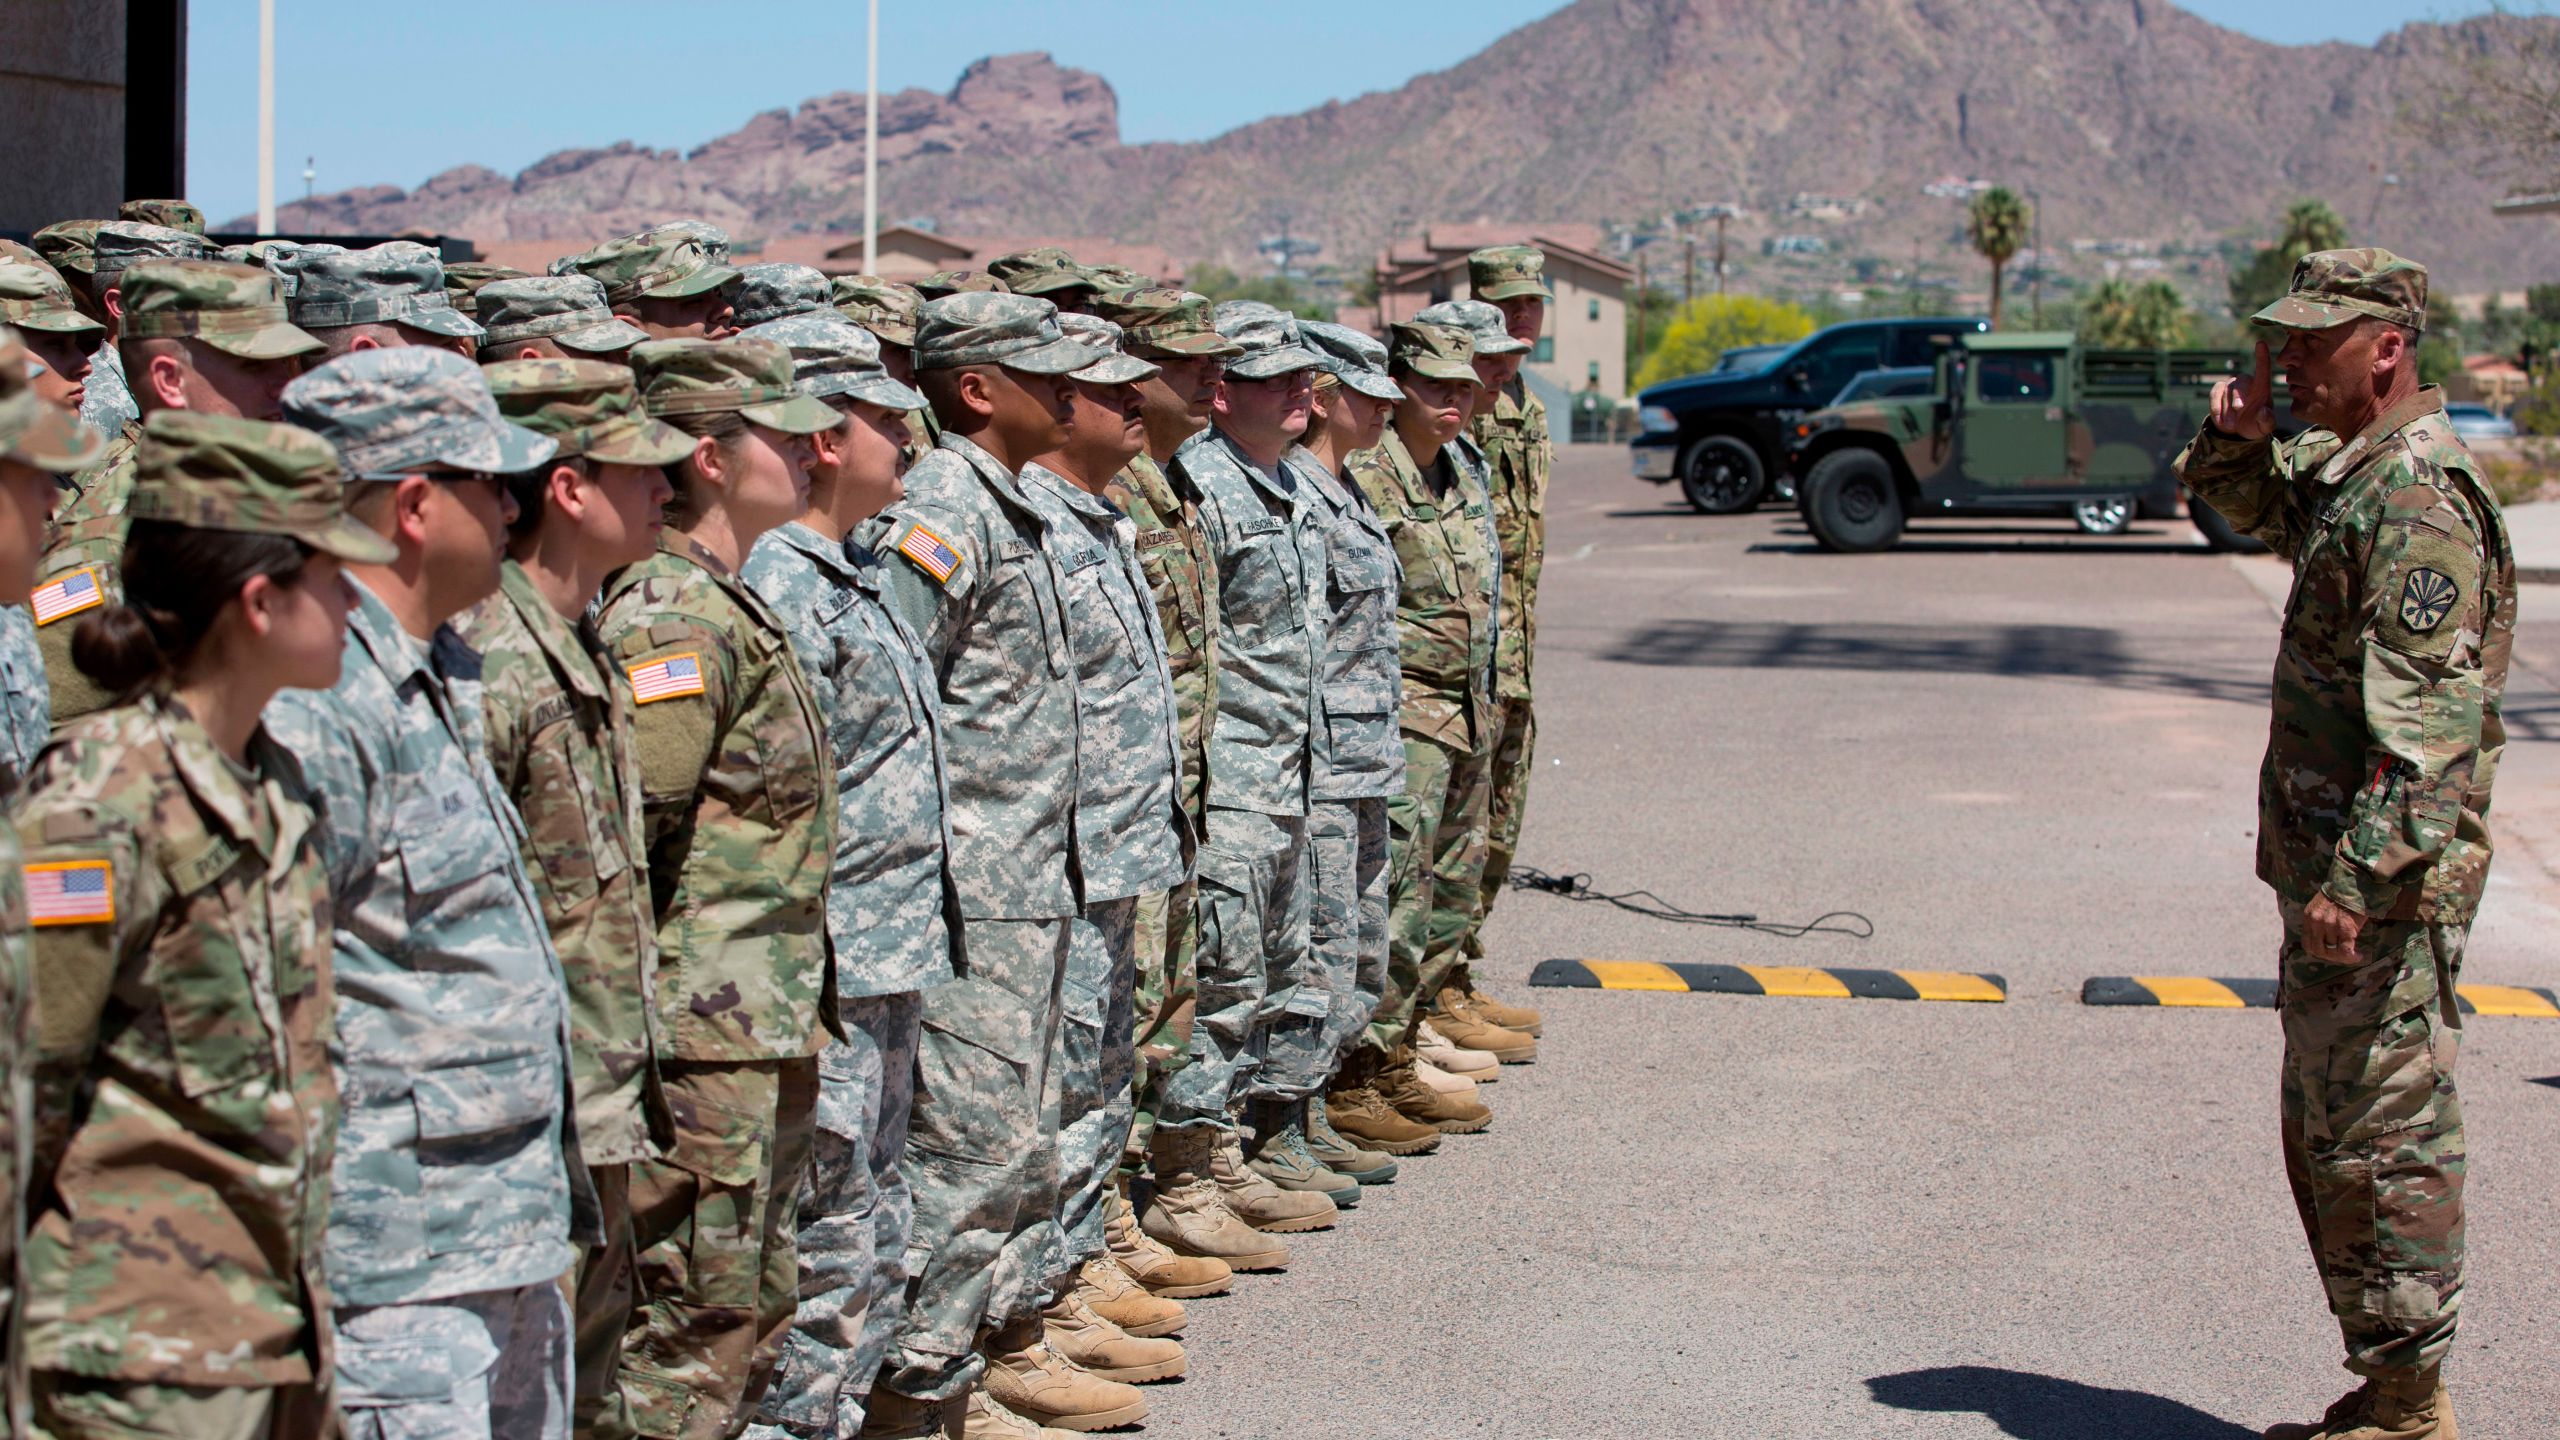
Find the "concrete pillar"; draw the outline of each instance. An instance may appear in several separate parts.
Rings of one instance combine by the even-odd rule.
[[[127,5],[124,0],[0,0],[0,15],[10,39],[6,55],[0,55],[0,114],[10,118],[0,129],[0,230],[26,232],[66,218],[112,217],[126,190]]]

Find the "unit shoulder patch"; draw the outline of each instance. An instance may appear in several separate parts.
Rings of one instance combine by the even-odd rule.
[[[2460,597],[2459,587],[2449,576],[2433,568],[2420,567],[2408,573],[2399,598],[2400,623],[2413,634],[2430,633],[2450,614]]]

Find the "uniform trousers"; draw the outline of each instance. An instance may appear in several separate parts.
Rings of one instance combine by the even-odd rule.
[[[567,1440],[571,1427],[572,1321],[568,1299],[557,1282],[424,1301],[337,1309],[337,1396],[349,1440]]]
[[[1308,867],[1311,875],[1310,946],[1330,1006],[1315,1043],[1302,1054],[1287,1052],[1276,1036],[1272,1049],[1272,1066],[1297,1065],[1310,1086],[1321,1087],[1349,1055],[1379,1005],[1384,990],[1388,943],[1388,799],[1378,797],[1312,802],[1309,819]]]
[[[1490,769],[1488,752],[1407,733],[1403,737],[1406,759],[1404,790],[1389,802],[1389,947],[1385,990],[1367,1033],[1367,1047],[1380,1058],[1409,1042],[1418,1016],[1425,1013],[1460,961],[1458,947],[1478,901],[1485,858]]]
[[[1085,1262],[1104,1253],[1107,1206],[1133,1123],[1135,950],[1138,898],[1087,901],[1082,917],[1074,922],[1063,994],[1060,1052],[1052,1069],[1059,1119],[1059,1227],[1064,1245],[1049,1287],[1058,1294]]]
[[[1190,1065],[1169,1080],[1157,1125],[1231,1127],[1231,1107],[1248,1098],[1290,1099],[1307,1092],[1259,1076],[1271,1027],[1282,1018],[1319,1021],[1329,1007],[1320,993],[1298,994],[1308,963],[1308,893],[1304,881],[1306,818],[1213,806],[1209,809],[1207,838],[1199,853],[1196,966],[1197,1000]]]
[[[1496,708],[1497,734],[1491,756],[1486,858],[1480,879],[1478,905],[1461,943],[1462,965],[1470,966],[1484,958],[1481,927],[1507,882],[1514,862],[1525,811],[1526,794],[1534,768],[1536,724],[1533,700],[1526,696],[1505,697]]]
[[[1196,881],[1188,881],[1173,889],[1139,897],[1135,912],[1135,1111],[1123,1169],[1134,1170],[1142,1161],[1170,1077],[1189,1066],[1196,1011]]]
[[[266,1387],[210,1387],[151,1384],[39,1370],[30,1376],[36,1432],[56,1440],[135,1440],[139,1437],[166,1437],[170,1440],[303,1440],[327,1434],[334,1408],[330,1387],[309,1384]]]

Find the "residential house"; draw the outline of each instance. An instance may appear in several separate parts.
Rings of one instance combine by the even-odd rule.
[[[1531,244],[1545,252],[1547,281],[1556,298],[1547,308],[1544,329],[1523,372],[1553,413],[1561,409],[1569,396],[1595,389],[1613,403],[1626,393],[1625,345],[1627,296],[1635,276],[1632,268],[1604,255],[1600,227],[1580,224],[1478,223],[1426,226],[1419,235],[1396,241],[1375,263],[1379,300],[1375,311],[1342,311],[1338,319],[1380,332],[1433,303],[1468,296],[1466,255],[1492,245]]]

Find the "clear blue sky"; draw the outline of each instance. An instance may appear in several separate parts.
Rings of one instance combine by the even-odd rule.
[[[556,149],[629,140],[658,148],[688,148],[736,127],[752,114],[864,83],[864,32],[861,0],[525,0],[447,0],[421,7],[278,0],[277,184],[280,201],[300,196],[305,156],[313,157],[319,191],[380,182],[408,187],[453,164],[477,162],[510,174]],[[882,88],[947,90],[965,64],[988,53],[1038,49],[1105,76],[1117,91],[1126,140],[1198,140],[1261,118],[1399,85],[1415,74],[1454,65],[1516,26],[1560,8],[1562,0],[1390,0],[1328,5],[1251,5],[1228,0],[882,0]],[[256,197],[256,0],[201,0],[190,6],[189,190],[216,222],[253,210]],[[2273,41],[2371,40],[2411,20],[2451,18],[2490,8],[2473,0],[2332,0],[2320,6],[2273,5],[2263,0],[2186,0],[2188,10]]]

